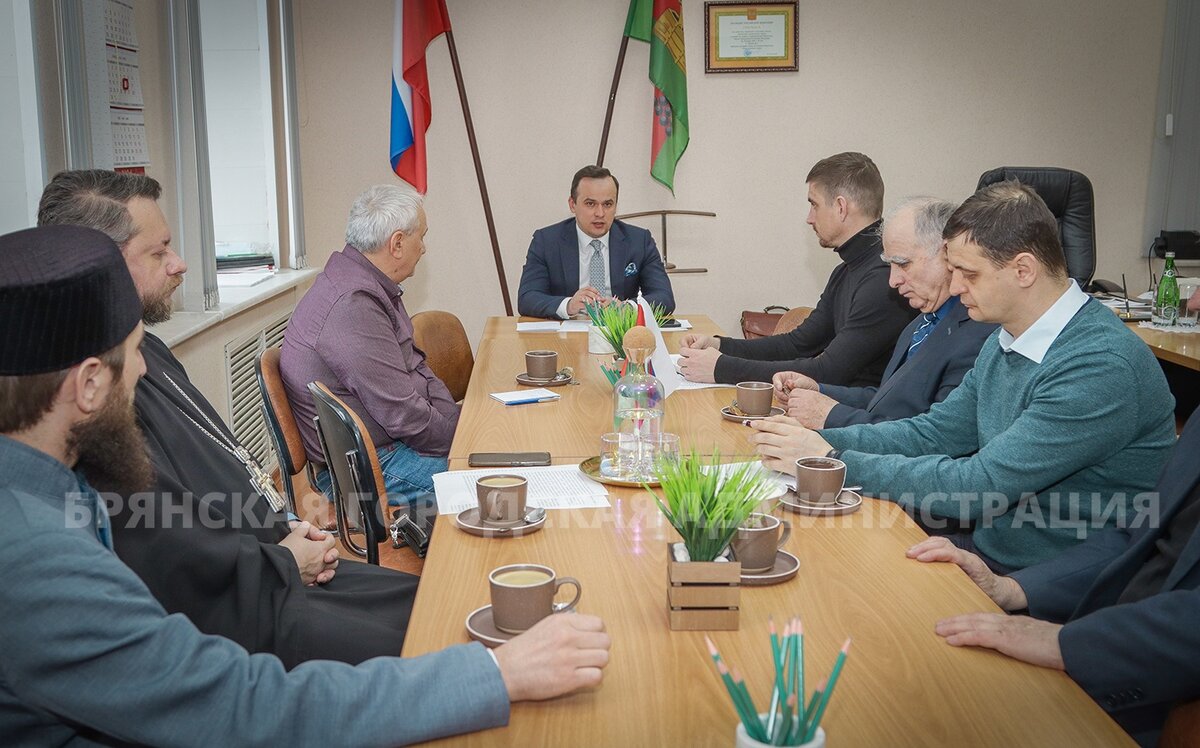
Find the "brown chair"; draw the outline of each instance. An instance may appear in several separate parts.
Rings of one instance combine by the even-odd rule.
[[[297,514],[298,503],[292,478],[304,471],[313,492],[320,493],[315,482],[315,466],[308,461],[298,427],[293,414],[279,368],[280,348],[269,348],[261,353],[256,363],[256,378],[263,400],[264,417],[280,466],[282,482],[290,512]]]
[[[1159,741],[1159,748],[1200,748],[1200,699],[1177,704],[1170,712]]]
[[[442,311],[423,311],[412,316],[415,346],[425,353],[430,369],[446,386],[455,401],[461,401],[465,396],[469,384],[474,362],[471,346],[461,323],[455,315]]]
[[[780,319],[774,331],[775,335],[786,333],[794,329],[804,322],[809,316],[813,310],[811,307],[795,307],[784,313]]]
[[[385,483],[373,440],[359,416],[321,382],[309,383],[317,412],[315,424],[329,471],[334,494],[339,536],[344,548],[374,565],[379,565],[379,545],[390,539],[394,548],[398,546],[397,522],[384,520],[390,516]],[[389,554],[390,566],[419,576],[424,561],[409,548]],[[360,545],[352,539],[355,534],[364,536],[364,544]]]

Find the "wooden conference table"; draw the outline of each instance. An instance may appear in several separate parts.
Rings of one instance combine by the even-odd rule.
[[[921,564],[904,558],[904,551],[925,534],[893,504],[866,499],[860,512],[844,517],[819,519],[783,513],[794,525],[786,548],[801,559],[799,575],[780,586],[742,588],[740,630],[709,633],[725,657],[743,672],[757,704],[764,709],[772,673],[766,620],[803,616],[808,690],[828,674],[844,638],[853,636],[851,653],[823,722],[833,746],[1029,745],[1133,745],[1123,731],[1064,674],[1016,662],[991,651],[950,648],[932,631],[935,621],[957,613],[998,610],[955,566]],[[737,718],[706,650],[702,632],[670,631],[666,614],[666,544],[678,539],[645,491],[610,487],[611,508],[551,511],[544,530],[524,538],[492,540],[466,535],[445,515],[437,523],[402,653],[410,657],[468,641],[464,623],[469,612],[490,602],[486,574],[500,564],[539,562],[580,580],[583,588],[579,611],[602,616],[613,639],[612,656],[601,688],[546,702],[514,704],[508,727],[439,741],[464,745],[731,746]],[[515,318],[491,318],[484,333],[451,454],[450,469],[465,469],[467,454],[477,451],[548,450],[557,464],[573,464],[598,452],[598,436],[611,421],[611,392],[582,333],[515,333]],[[718,410],[732,398],[728,388],[676,392],[666,402],[665,429],[681,435],[683,449],[748,455],[747,428],[721,419]],[[561,365],[572,365],[583,385],[560,387],[561,401],[507,408],[489,398],[487,393],[517,389],[513,377],[524,369],[525,350],[558,349]],[[683,314],[704,334],[718,331],[709,319]],[[683,333],[666,333],[667,346],[675,352]]]
[[[1130,329],[1149,346],[1158,359],[1182,366],[1195,371],[1200,371],[1200,333],[1180,334],[1139,327],[1136,323],[1129,323]]]

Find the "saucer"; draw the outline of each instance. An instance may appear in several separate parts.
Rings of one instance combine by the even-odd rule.
[[[544,526],[546,519],[544,514],[539,520],[532,522],[523,522],[509,527],[491,525],[480,520],[478,507],[473,507],[459,513],[455,519],[456,524],[460,529],[469,534],[485,538],[500,537],[518,537],[536,532]]]
[[[494,623],[492,606],[489,604],[475,610],[467,618],[465,623],[468,634],[471,638],[490,648],[498,647],[516,636],[498,629]]]
[[[600,473],[601,456],[593,456],[582,461],[579,466],[581,472],[590,479],[600,483],[614,486],[639,488],[645,485],[656,487],[661,484],[656,477],[650,477],[646,481],[630,480],[607,476]]]
[[[769,413],[765,416],[759,416],[737,415],[733,413],[729,405],[721,409],[722,417],[726,420],[740,423],[748,421],[760,420],[767,417],[783,415],[787,412],[783,407],[772,407]]]
[[[768,570],[751,574],[743,573],[740,578],[742,586],[764,586],[776,584],[789,580],[796,576],[800,565],[799,558],[781,549],[777,553],[774,566]]]
[[[790,491],[780,500],[781,504],[791,511],[800,514],[814,516],[834,516],[855,513],[862,506],[862,497],[856,492],[843,490],[834,503],[830,505],[821,505],[812,503],[799,498],[794,492]]]
[[[550,379],[539,379],[531,377],[525,371],[515,376],[517,383],[525,386],[546,387],[551,387],[562,386],[568,384],[572,381],[572,375],[565,371],[560,370]]]

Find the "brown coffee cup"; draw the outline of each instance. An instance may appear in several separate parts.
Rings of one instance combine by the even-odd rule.
[[[487,524],[499,526],[513,526],[523,522],[526,510],[528,483],[523,476],[509,474],[494,474],[480,477],[476,481],[476,489],[480,520]]]
[[[581,597],[581,586],[577,579],[569,577],[557,578],[554,570],[546,566],[535,564],[513,564],[496,568],[489,575],[489,581],[494,624],[500,630],[508,633],[517,634],[529,629],[540,620],[552,614],[573,610]],[[559,587],[566,584],[575,586],[575,597],[567,603],[555,603],[554,598]]]
[[[553,379],[558,371],[558,352],[549,350],[536,350],[525,353],[526,369],[526,374],[529,378],[549,381]]]
[[[806,457],[796,460],[796,495],[803,501],[817,505],[832,505],[836,502],[845,485],[846,464],[840,460],[827,457]]]
[[[755,574],[768,571],[774,566],[779,548],[790,537],[791,527],[789,523],[769,514],[761,513],[752,513],[745,523],[739,527],[731,543],[734,558],[741,563],[743,573]],[[781,525],[783,528],[782,533],[778,532]]]
[[[738,409],[748,416],[765,416],[769,414],[772,406],[773,396],[773,385],[766,382],[741,382],[736,385],[736,398],[735,403]]]

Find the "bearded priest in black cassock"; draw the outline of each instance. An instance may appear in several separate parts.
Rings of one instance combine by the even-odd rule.
[[[168,612],[185,614],[202,632],[229,637],[250,651],[275,653],[289,668],[308,659],[328,659],[356,663],[380,655],[399,656],[418,577],[357,562],[338,565],[320,531],[293,531],[282,506],[277,511],[253,484],[251,474],[237,455],[239,445],[206,398],[190,381],[181,363],[160,339],[147,332],[142,348],[148,372],[136,387],[135,405],[157,475],[150,492],[109,497],[116,552],[141,578]],[[171,314],[171,298],[187,267],[172,249],[170,230],[157,202],[161,189],[155,180],[139,175],[90,170],[59,173],[44,191],[39,209],[39,224],[82,224],[106,232],[120,247],[142,300],[146,325],[165,321]],[[301,578],[301,558],[307,575],[316,585]]]

